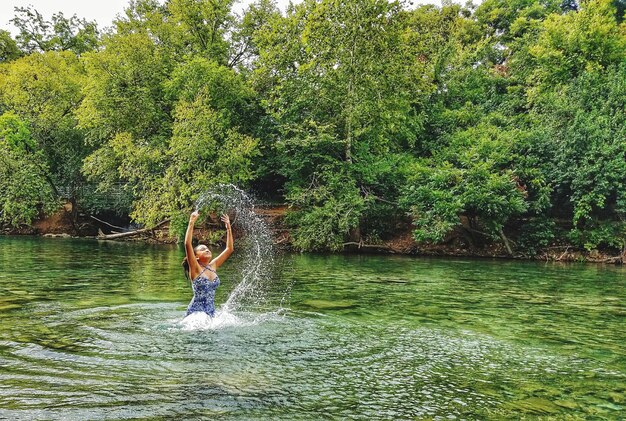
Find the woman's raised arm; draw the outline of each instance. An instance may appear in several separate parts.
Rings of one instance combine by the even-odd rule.
[[[191,214],[185,236],[185,251],[187,260],[189,267],[191,279],[195,279],[195,277],[199,274],[200,270],[198,262],[196,260],[195,255],[192,244],[193,233],[195,221],[199,218],[199,211],[195,211]]]
[[[234,242],[230,220],[228,214],[223,214],[220,219],[225,223],[226,231],[227,231],[226,248],[222,253],[210,262],[211,265],[215,265],[216,268],[222,265],[234,251]]]

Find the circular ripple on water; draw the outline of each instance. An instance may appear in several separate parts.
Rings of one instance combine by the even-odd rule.
[[[130,416],[151,416],[199,411],[208,414],[235,410],[241,407],[236,387],[230,386],[243,375],[238,368],[243,360],[254,361],[255,348],[250,348],[251,329],[262,333],[262,325],[281,323],[282,318],[279,313],[225,315],[215,323],[193,328],[183,323],[181,306],[169,304],[134,304],[109,307],[98,307],[68,312],[50,310],[48,315],[34,321],[28,331],[20,333],[18,340],[0,343],[3,370],[0,383],[0,418],[27,419],[47,418],[86,419],[126,418]]]
[[[540,350],[495,340],[491,337],[474,333],[385,323],[373,324],[346,317],[305,312],[225,313],[212,320],[200,317],[182,320],[183,309],[176,304],[148,303],[92,308],[67,312],[52,308],[18,341],[0,343],[3,370],[0,392],[0,418],[23,419],[111,419],[168,417],[172,418],[225,417],[229,419],[314,419],[329,417],[360,419],[482,418],[509,400],[520,381],[532,381],[555,375],[564,377],[595,368],[589,362],[545,354]]]

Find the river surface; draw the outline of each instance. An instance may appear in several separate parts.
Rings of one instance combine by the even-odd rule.
[[[192,292],[179,267],[184,252],[178,247],[86,240],[0,237],[0,419],[53,419],[76,420],[135,419],[313,420],[320,419],[624,419],[626,412],[626,269],[613,266],[508,261],[341,255],[278,255],[275,274],[263,284],[262,299],[210,320],[194,318],[181,321]],[[242,261],[236,254],[219,270],[222,283],[215,298],[218,311],[238,282]]]

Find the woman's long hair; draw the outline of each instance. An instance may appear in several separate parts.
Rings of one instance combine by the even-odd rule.
[[[182,265],[184,272],[186,278],[191,281],[190,274],[190,266],[187,257],[185,257],[182,262]]]
[[[191,281],[190,272],[190,267],[189,262],[187,257],[184,257],[182,261],[182,265],[185,275],[186,278]],[[201,246],[199,243],[194,249],[194,258],[196,253],[197,248]]]

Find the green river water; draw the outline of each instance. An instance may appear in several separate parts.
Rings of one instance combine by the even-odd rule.
[[[491,260],[439,259],[365,255],[278,255],[276,274],[263,284],[262,298],[252,305],[218,315],[211,323],[194,327],[181,321],[192,292],[180,269],[182,248],[89,240],[0,237],[0,419],[51,419],[84,420],[119,419],[222,419],[226,420],[409,419],[622,419],[626,418],[626,268],[613,266]],[[219,270],[222,283],[216,297],[217,311],[241,278],[241,260],[236,254]]]

